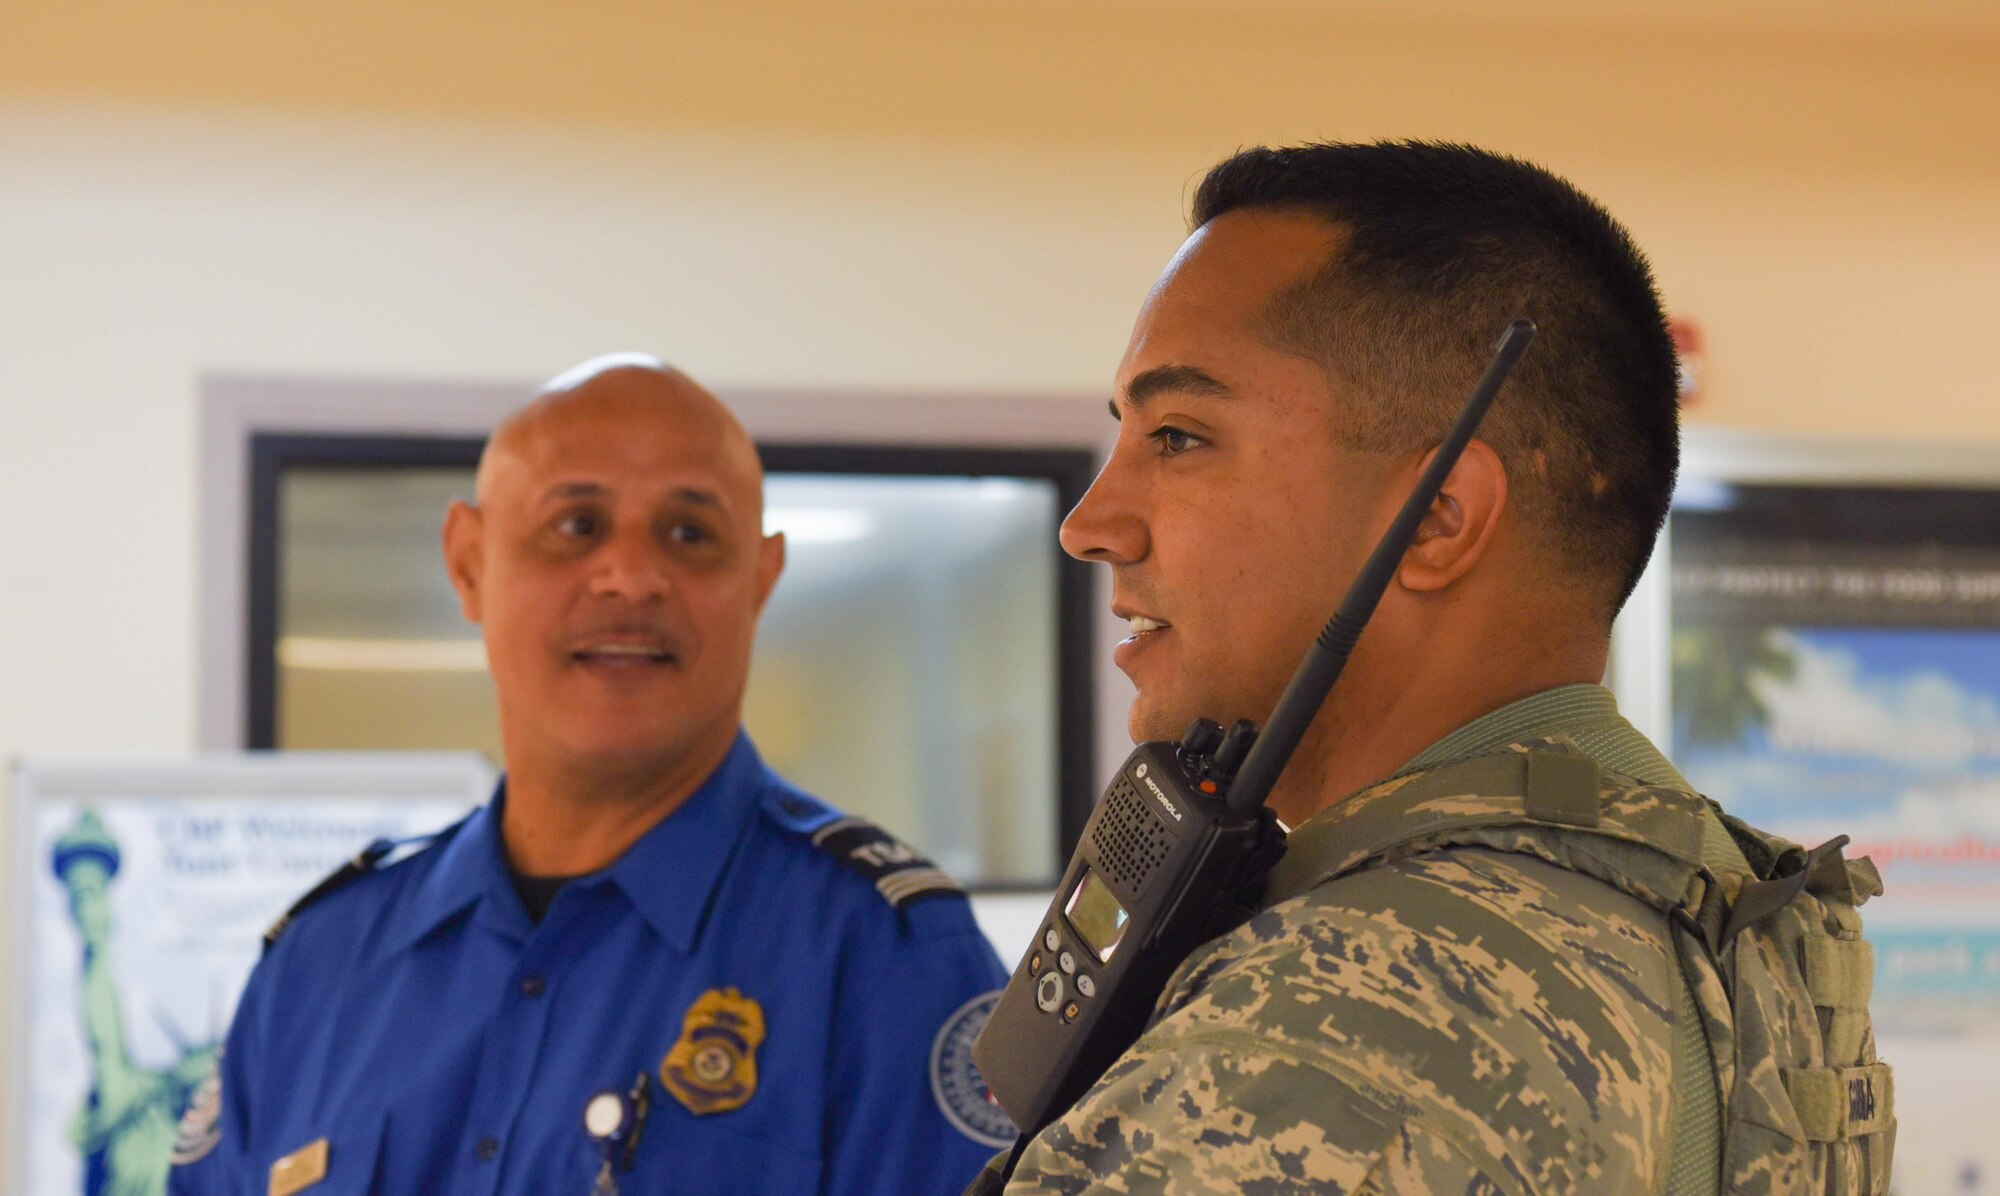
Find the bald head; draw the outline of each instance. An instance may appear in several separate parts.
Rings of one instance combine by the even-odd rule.
[[[683,440],[691,453],[709,459],[739,505],[762,521],[762,469],[751,437],[721,401],[685,373],[647,354],[621,353],[590,359],[550,379],[530,402],[506,419],[495,431],[482,454],[476,482],[476,499],[482,507],[490,502],[496,489],[535,475],[584,444],[599,450],[620,444],[623,433],[640,429]]]
[[[482,626],[499,701],[510,774],[529,766],[599,776],[609,767],[651,775],[691,759],[711,768],[734,739],[757,618],[783,567],[784,539],[762,532],[762,471],[750,436],[719,400],[684,374],[651,357],[624,355],[591,360],[559,376],[496,430],[480,462],[474,504],[455,504],[445,526],[445,561],[466,617]]]

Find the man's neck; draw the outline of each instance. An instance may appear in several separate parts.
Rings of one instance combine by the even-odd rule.
[[[1373,669],[1379,683],[1367,684],[1364,677],[1345,678],[1365,683],[1332,695],[1300,746],[1267,803],[1288,825],[1296,826],[1341,799],[1388,778],[1432,744],[1462,726],[1511,703],[1561,685],[1599,682],[1604,671],[1604,656],[1585,647],[1574,653],[1545,656],[1523,667],[1495,669],[1478,677],[1443,671],[1434,662],[1463,658],[1438,653],[1409,675],[1384,680]]]
[[[580,876],[603,869],[621,857],[635,842],[677,809],[721,766],[736,738],[732,727],[728,736],[713,736],[668,758],[607,761],[582,760],[555,752],[509,751],[501,834],[512,867],[526,876]]]

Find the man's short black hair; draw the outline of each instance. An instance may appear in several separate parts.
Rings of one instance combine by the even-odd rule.
[[[1648,263],[1625,230],[1601,207],[1563,179],[1525,161],[1463,145],[1407,141],[1249,149],[1211,169],[1196,193],[1191,220],[1196,229],[1238,208],[1309,212],[1335,224],[1341,246],[1316,275],[1279,296],[1267,314],[1266,333],[1275,345],[1318,361],[1330,373],[1350,448],[1404,452],[1438,442],[1512,317],[1533,319],[1540,332],[1484,422],[1480,435],[1499,452],[1508,471],[1512,504],[1564,573],[1599,589],[1615,612],[1637,583],[1666,515],[1679,457],[1675,353]]]

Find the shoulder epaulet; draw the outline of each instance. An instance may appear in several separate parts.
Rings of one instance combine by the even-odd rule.
[[[287,909],[263,934],[263,948],[267,951],[274,945],[302,911],[332,895],[364,876],[376,871],[389,862],[405,858],[433,842],[440,835],[424,835],[406,839],[378,839],[371,842],[353,857],[320,881]]]
[[[855,817],[839,817],[810,833],[813,845],[870,882],[884,899],[899,911],[912,903],[930,897],[964,895],[961,887],[929,860],[869,821]]]

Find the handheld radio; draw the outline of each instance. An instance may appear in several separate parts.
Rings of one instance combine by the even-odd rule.
[[[1518,318],[1505,330],[1481,379],[1417,485],[1301,663],[1261,733],[1246,719],[1225,731],[1208,719],[1197,720],[1180,742],[1145,742],[1135,749],[1097,803],[1031,947],[1018,965],[972,1051],[979,1071],[1026,1141],[1062,1114],[1139,1037],[1170,975],[1198,945],[1233,928],[1254,912],[1267,872],[1284,853],[1284,833],[1264,801],[1335,682],[1427,512],[1504,380],[1534,336],[1534,324]]]

